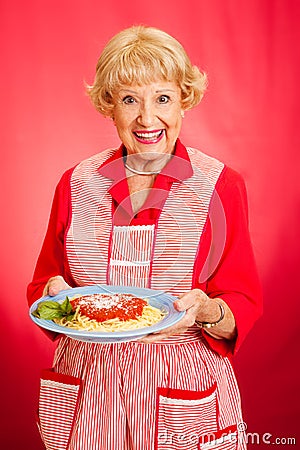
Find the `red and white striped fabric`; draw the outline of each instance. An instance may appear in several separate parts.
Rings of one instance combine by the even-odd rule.
[[[244,440],[243,434],[238,434],[238,429],[236,425],[231,427],[228,427],[222,430],[218,430],[217,432],[210,435],[208,434],[202,438],[199,444],[199,450],[230,450],[238,448],[238,441]]]
[[[88,344],[66,338],[61,340],[56,353],[55,368],[59,373],[68,374],[83,380],[80,404],[75,420],[69,450],[155,450],[173,450],[181,449],[198,450],[204,436],[217,436],[217,431],[242,422],[240,399],[238,389],[230,362],[227,358],[222,358],[207,348],[195,329],[193,334],[183,335],[179,344],[167,340],[157,344],[147,345],[135,342],[112,344]],[[238,449],[245,448],[242,441]],[[237,448],[235,442],[230,449]]]
[[[75,377],[58,373],[51,370],[42,370],[40,385],[39,408],[38,414],[39,418],[39,429],[47,450],[64,450],[68,448],[76,412],[80,392],[81,380]]]
[[[135,226],[114,226],[112,232],[111,248],[109,264],[109,280],[111,285],[129,285],[139,287],[147,287],[150,274],[151,256],[155,229],[154,225],[139,225]]]
[[[185,333],[150,345],[134,342],[111,344],[94,344],[63,338],[59,341],[54,362],[55,372],[82,380],[82,393],[77,407],[73,402],[73,424],[70,433],[70,423],[62,427],[70,437],[68,450],[154,450],[181,449],[198,450],[204,436],[237,424],[242,420],[239,392],[231,364],[228,360],[211,351],[206,345],[197,327],[192,327]],[[177,295],[192,288],[193,268],[201,234],[209,212],[209,206],[216,182],[223,168],[220,162],[189,148],[189,153],[195,174],[183,183],[174,182],[155,228],[148,224],[139,226],[117,227],[112,225],[112,204],[108,191],[112,181],[100,175],[97,169],[101,163],[111,156],[112,151],[106,151],[80,164],[73,172],[71,183],[72,205],[72,221],[67,234],[66,251],[71,272],[78,285],[113,283],[124,285],[135,285],[168,291]],[[52,412],[48,411],[49,435],[62,434],[59,421],[55,421],[57,408],[61,401],[58,385],[58,395],[50,393]],[[51,442],[44,439],[47,449],[61,449],[66,447],[53,447]],[[245,448],[242,442],[238,448]],[[237,445],[225,448],[234,449]],[[47,432],[45,423],[43,433]]]
[[[204,436],[210,433],[216,433],[218,429],[217,405],[216,390],[216,383],[212,387],[206,390],[196,391],[167,388],[158,388],[157,393],[158,410],[156,432],[156,443],[162,448],[169,448],[171,443],[174,449],[180,448],[188,450],[191,446],[199,441],[199,436]]]
[[[216,182],[224,166],[221,162],[194,149],[187,148],[194,172],[193,176],[181,183],[174,182],[158,221],[155,232],[151,226],[139,228],[131,227],[112,227],[112,202],[108,191],[113,181],[99,174],[98,167],[113,154],[114,150],[107,150],[84,161],[75,168],[71,178],[72,218],[66,240],[66,247],[70,269],[74,280],[80,285],[99,284],[111,284],[140,285],[179,294],[191,289],[194,264],[199,242],[209,211],[209,206]],[[218,230],[219,241],[225,243],[226,232],[224,220],[224,230]],[[141,235],[142,239],[134,243],[131,234]],[[140,274],[149,277],[141,282],[135,278]],[[127,267],[127,281],[121,272]],[[143,249],[136,247],[140,242],[144,245]],[[134,277],[135,283],[131,283],[130,274]],[[116,250],[115,242],[122,246]],[[222,245],[219,252],[221,257],[223,249]],[[219,238],[222,233],[225,239]],[[111,267],[107,270],[109,262]],[[131,244],[125,241],[129,239]]]

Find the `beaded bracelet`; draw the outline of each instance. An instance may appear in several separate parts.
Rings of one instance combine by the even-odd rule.
[[[222,304],[218,302],[216,302],[218,305],[220,309],[220,316],[218,320],[214,322],[201,322],[196,320],[195,322],[198,327],[201,328],[210,328],[215,326],[222,321],[225,315],[225,310]]]

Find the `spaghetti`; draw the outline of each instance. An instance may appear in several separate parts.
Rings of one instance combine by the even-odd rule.
[[[135,296],[131,294],[94,294],[70,299],[70,302],[75,313],[71,320],[64,317],[54,320],[57,324],[78,330],[105,332],[115,332],[138,329],[156,324],[164,318],[164,312],[159,309],[152,306],[144,299]]]

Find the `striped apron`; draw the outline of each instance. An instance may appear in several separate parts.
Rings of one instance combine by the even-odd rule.
[[[40,429],[47,450],[99,450],[244,449],[245,444],[237,429],[242,420],[239,391],[230,361],[210,350],[196,327],[191,327],[186,333],[174,336],[154,344],[144,344],[137,341],[112,344],[87,343],[63,337],[58,344],[52,369],[42,373],[39,410]],[[178,295],[191,289],[194,283],[193,270],[199,242],[209,211],[209,207],[216,182],[223,168],[221,163],[193,149],[188,149],[195,174],[183,183],[174,182],[157,224],[113,226],[111,198],[108,191],[112,181],[100,175],[97,169],[114,151],[108,150],[84,161],[74,170],[71,181],[72,207],[72,221],[66,237],[66,253],[73,278],[80,285],[103,284],[136,286],[162,290]]]

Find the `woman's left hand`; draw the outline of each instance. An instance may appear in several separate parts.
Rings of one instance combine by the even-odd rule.
[[[205,322],[216,321],[219,316],[219,306],[214,300],[209,298],[201,289],[194,289],[178,297],[180,298],[174,302],[174,307],[179,311],[186,311],[186,313],[182,319],[178,323],[159,332],[150,334],[141,339],[140,342],[147,343],[153,343],[169,337],[176,334],[182,334],[197,321]]]

